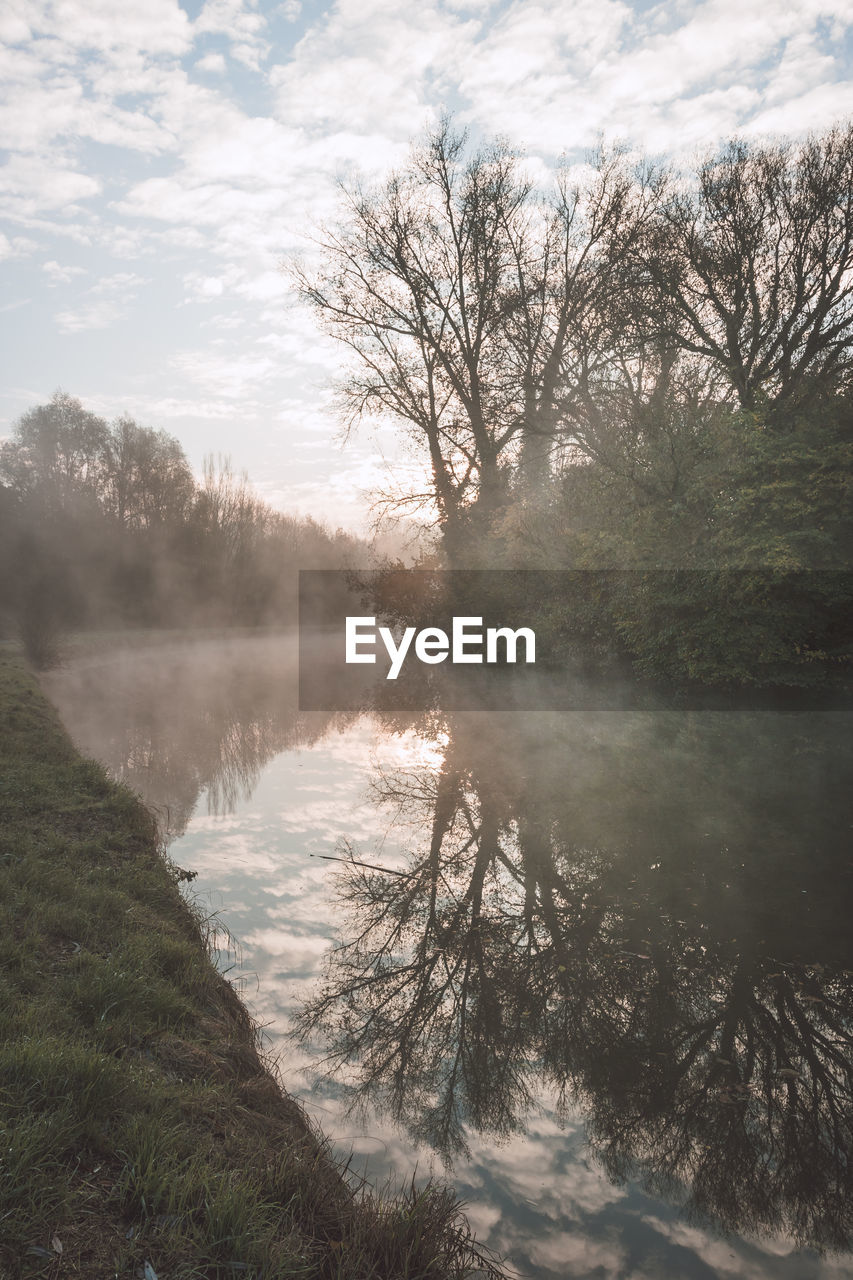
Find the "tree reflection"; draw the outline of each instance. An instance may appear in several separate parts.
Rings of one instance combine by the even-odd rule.
[[[74,726],[75,742],[85,753],[98,756],[116,777],[138,792],[159,817],[163,837],[170,841],[182,835],[202,792],[206,792],[208,811],[219,814],[232,811],[238,801],[252,794],[264,765],[281,751],[316,741],[342,717],[299,711],[294,638],[274,633],[269,635],[181,640],[121,649],[72,662],[66,669],[48,673],[43,682],[66,723]]]
[[[853,1040],[853,964],[850,953],[850,761],[844,717],[711,714],[566,717],[535,725],[498,716],[455,718],[441,768],[378,776],[374,798],[412,828],[415,846],[404,869],[388,874],[353,861],[340,878],[340,892],[350,914],[343,940],[329,957],[325,979],[301,1014],[300,1035],[324,1034],[332,1064],[349,1069],[355,1100],[382,1098],[397,1120],[448,1157],[465,1149],[465,1129],[504,1135],[522,1127],[531,1101],[546,1088],[556,1089],[564,1108],[581,1104],[592,1145],[613,1179],[640,1178],[649,1189],[681,1202],[689,1213],[733,1232],[783,1231],[818,1248],[846,1248],[853,1232]]]

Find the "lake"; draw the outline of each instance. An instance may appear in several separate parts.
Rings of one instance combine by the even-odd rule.
[[[198,873],[191,890],[216,929],[219,959],[262,1024],[287,1088],[374,1185],[433,1173],[455,1186],[478,1238],[528,1276],[643,1279],[733,1277],[829,1280],[850,1275],[853,1243],[853,869],[850,854],[853,806],[849,712],[697,711],[458,712],[439,705],[377,706],[368,714],[299,712],[295,636],[177,637],[162,635],[81,649],[43,682],[77,745],[141,794],[157,814],[174,863]]]

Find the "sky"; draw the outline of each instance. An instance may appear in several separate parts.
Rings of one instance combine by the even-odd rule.
[[[601,137],[684,159],[733,136],[799,136],[853,115],[853,11],[848,0],[540,0],[456,0],[342,0],[332,5],[285,0],[143,0],[4,0],[0,21],[0,437],[9,434],[18,415],[63,389],[109,420],[123,414],[178,437],[197,473],[206,454],[229,456],[272,505],[363,532],[372,491],[387,486],[393,472],[417,470],[417,459],[401,456],[390,427],[367,427],[344,447],[333,405],[333,381],[346,359],[293,296],[284,264],[312,251],[312,234],[337,214],[340,180],[380,177],[405,160],[410,144],[446,109],[476,137],[500,133],[525,150],[532,173],[542,175],[563,156],[579,162]]]

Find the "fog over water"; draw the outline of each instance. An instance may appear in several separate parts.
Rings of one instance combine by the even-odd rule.
[[[280,1060],[284,1081],[328,1133],[373,1180],[433,1172],[454,1182],[481,1239],[534,1277],[827,1279],[851,1274],[853,1086],[849,713],[693,712],[461,712],[439,705],[376,708],[372,714],[299,712],[294,635],[177,638],[162,632],[101,650],[84,645],[44,681],[76,743],[140,793],[158,814],[176,864],[199,873],[191,888],[238,941],[243,993]],[[303,1042],[291,1037],[300,1008]]]

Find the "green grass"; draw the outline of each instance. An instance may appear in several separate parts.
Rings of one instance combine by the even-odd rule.
[[[209,958],[203,926],[177,888],[177,874],[159,851],[155,821],[133,794],[110,781],[100,766],[79,757],[24,663],[0,648],[0,1279],[80,1277],[92,1280],[155,1274],[159,1279],[316,1277],[331,1280],[433,1280],[501,1272],[479,1254],[452,1194],[435,1184],[384,1198],[353,1186],[259,1055],[256,1031],[242,1003]]]

